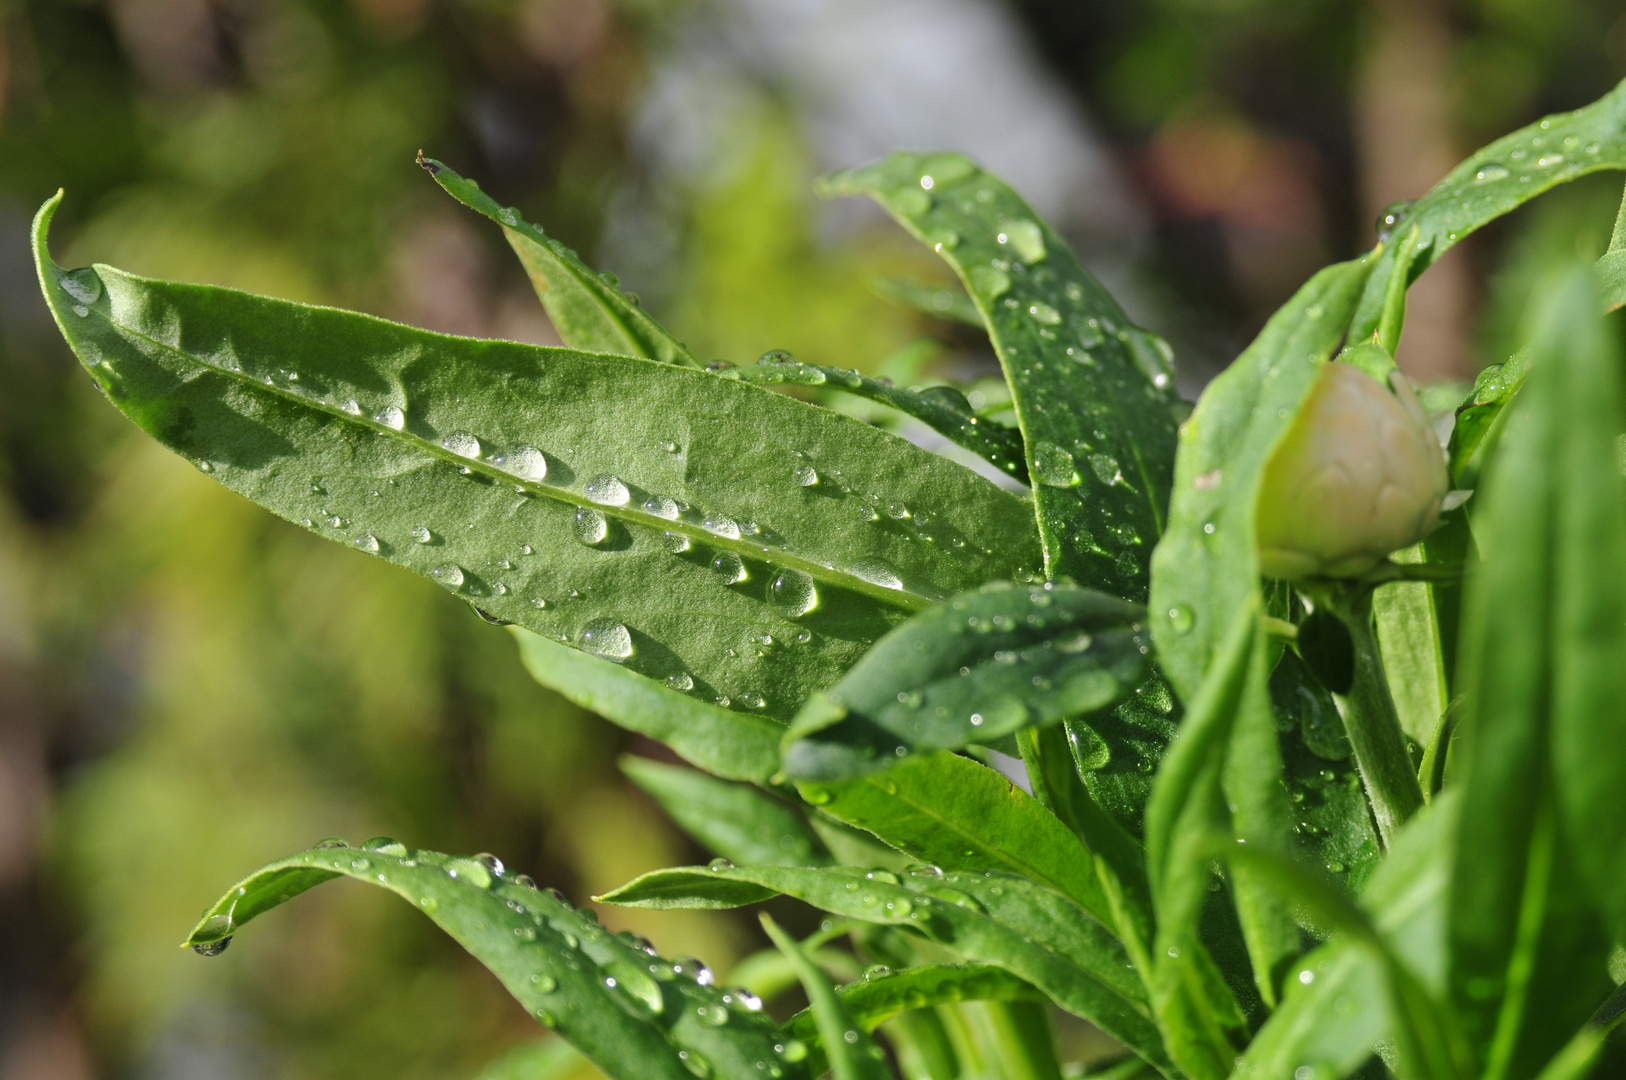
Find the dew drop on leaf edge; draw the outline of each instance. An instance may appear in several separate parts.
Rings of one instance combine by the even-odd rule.
[[[598,619],[590,622],[583,626],[578,636],[578,641],[582,650],[600,658],[619,663],[631,657],[634,650],[630,632],[624,624],[611,619]]]

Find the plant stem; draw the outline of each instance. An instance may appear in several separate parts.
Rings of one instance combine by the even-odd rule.
[[[1389,845],[1395,832],[1424,805],[1424,798],[1386,678],[1372,622],[1372,587],[1358,587],[1324,594],[1332,612],[1344,622],[1350,633],[1354,650],[1354,678],[1349,694],[1343,699],[1346,731],[1385,847]]]
[[[998,1051],[999,1061],[1008,1080],[1063,1080],[1055,1044],[1055,1037],[1046,1002],[989,1002],[980,1003],[987,1017]]]

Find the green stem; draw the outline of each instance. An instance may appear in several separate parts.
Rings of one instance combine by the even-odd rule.
[[[1064,1080],[1056,1048],[1055,1039],[1047,1004],[1042,1002],[984,1002],[980,1005],[986,1015],[997,1049],[999,1062],[1007,1080]]]
[[[1372,624],[1372,588],[1359,586],[1327,595],[1332,611],[1348,626],[1354,649],[1354,678],[1349,694],[1343,699],[1346,731],[1385,847],[1391,843],[1394,833],[1424,805],[1423,794],[1390,691]]]

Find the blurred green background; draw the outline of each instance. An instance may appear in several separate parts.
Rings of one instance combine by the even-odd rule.
[[[817,362],[969,380],[992,369],[979,337],[887,304],[865,286],[875,273],[943,274],[867,207],[815,203],[811,177],[898,146],[963,148],[1022,188],[1141,319],[1175,342],[1190,397],[1312,269],[1369,245],[1378,209],[1421,192],[1472,147],[1546,112],[1584,105],[1626,75],[1626,16],[1604,0],[155,0],[0,0],[0,1079],[466,1077],[537,1029],[480,968],[405,907],[364,889],[318,890],[210,963],[176,947],[197,911],[251,867],[329,835],[392,834],[417,847],[498,853],[513,867],[582,898],[655,866],[705,858],[615,771],[619,752],[662,755],[528,681],[509,638],[439,589],[269,517],[141,437],[94,393],[48,322],[26,249],[31,212],[59,185],[69,193],[54,236],[57,257],[357,308],[450,332],[557,342],[498,234],[442,196],[412,162],[422,146],[626,281],[703,356],[745,361],[776,347]],[[1530,270],[1558,246],[1601,252],[1620,192],[1619,178],[1600,178],[1546,198],[1457,248],[1417,285],[1401,361],[1417,378],[1462,380],[1507,354]],[[759,943],[756,929],[725,914],[609,912],[605,919],[724,969]]]

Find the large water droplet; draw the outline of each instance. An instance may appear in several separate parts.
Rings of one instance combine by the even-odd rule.
[[[86,305],[93,303],[99,298],[102,292],[102,281],[92,268],[83,268],[65,273],[59,279],[62,289],[81,304]]]
[[[532,983],[539,992],[544,993],[553,993],[557,988],[558,984],[556,979],[545,973],[540,973],[532,976]]]
[[[1046,256],[1046,249],[1042,231],[1036,223],[1030,220],[1023,219],[1003,223],[996,239],[1003,245],[1008,245],[1024,263],[1035,263],[1043,260]]]
[[[404,844],[389,836],[380,835],[369,838],[361,846],[363,850],[376,851],[385,854],[397,856],[405,856],[408,850]]]
[[[678,554],[686,552],[692,547],[692,540],[685,534],[669,530],[664,532],[664,541],[669,551]]]
[[[599,475],[592,478],[586,486],[586,494],[592,500],[603,505],[616,506],[625,506],[630,500],[629,488],[615,475]]]
[[[393,405],[380,410],[374,417],[375,421],[395,431],[400,431],[404,430],[405,416],[403,410]]]
[[[702,1055],[695,1051],[685,1049],[678,1052],[679,1059],[690,1072],[701,1080],[708,1080],[712,1072],[710,1064]]]
[[[1067,488],[1079,486],[1081,480],[1072,454],[1064,448],[1045,441],[1040,441],[1035,444],[1034,476],[1040,483],[1050,487]]]
[[[1116,458],[1110,455],[1097,453],[1090,455],[1088,460],[1092,471],[1100,482],[1107,485],[1112,485],[1123,481],[1119,463]]]
[[[426,527],[423,526],[413,527],[410,534],[413,540],[420,544],[429,544],[434,538],[432,532]]]
[[[191,945],[194,952],[205,957],[213,957],[222,954],[230,945],[233,939],[230,935],[210,942],[196,942]]]
[[[1480,182],[1491,182],[1505,179],[1509,174],[1507,167],[1495,161],[1486,163],[1475,173],[1475,181]]]
[[[477,437],[465,434],[454,434],[446,437],[442,442],[442,447],[464,458],[478,459],[481,453],[481,446]]]
[[[738,540],[741,535],[740,529],[737,523],[726,515],[718,514],[706,514],[702,526],[710,533],[724,538]]]
[[[521,447],[511,453],[495,458],[494,463],[512,475],[528,480],[539,481],[545,479],[547,472],[546,456],[532,447]]]
[[[633,652],[633,644],[629,629],[624,625],[611,619],[600,619],[588,623],[580,631],[578,641],[582,650],[596,656],[619,663],[629,658]]]
[[[1029,306],[1028,312],[1030,316],[1040,323],[1048,325],[1057,325],[1063,320],[1060,314],[1054,307],[1042,302],[1035,302]]]
[[[576,513],[574,525],[575,536],[583,544],[593,546],[602,543],[608,535],[608,522],[602,511],[589,507],[581,507]]]
[[[740,556],[730,551],[721,551],[712,559],[711,568],[722,578],[726,584],[736,584],[747,580],[748,574],[745,566]]]
[[[1188,605],[1182,603],[1175,605],[1168,610],[1167,614],[1171,629],[1177,634],[1183,635],[1188,633],[1193,629],[1195,622],[1195,614],[1192,608]]]
[[[817,471],[812,465],[804,464],[796,467],[793,473],[794,480],[799,486],[806,487],[816,486],[819,482],[819,477]]]
[[[432,576],[440,583],[448,588],[457,589],[464,585],[465,577],[463,570],[455,564],[449,564],[435,568],[431,572]]]
[[[681,672],[667,677],[666,684],[671,688],[680,692],[687,692],[692,690],[694,686],[693,678],[688,674]]]
[[[970,271],[970,281],[974,291],[990,299],[997,298],[1009,290],[1011,286],[1011,279],[1006,272],[996,267],[988,266],[975,266]]]
[[[817,606],[819,598],[814,580],[808,573],[792,568],[787,568],[780,571],[771,584],[769,591],[770,600],[777,609],[789,617],[795,618],[807,614]]]
[[[375,554],[379,552],[381,546],[374,535],[370,533],[365,533],[360,536],[356,537],[353,542],[357,548],[365,552]]]
[[[904,585],[894,569],[883,561],[876,559],[862,560],[851,568],[851,573],[863,581],[889,589],[902,590]]]
[[[726,1026],[729,1020],[727,1008],[719,1003],[698,1006],[695,1011],[698,1019],[704,1024],[714,1027]]]
[[[667,496],[661,495],[654,495],[644,502],[642,507],[644,511],[658,517],[668,520],[677,520],[680,515],[680,508],[675,500]]]

